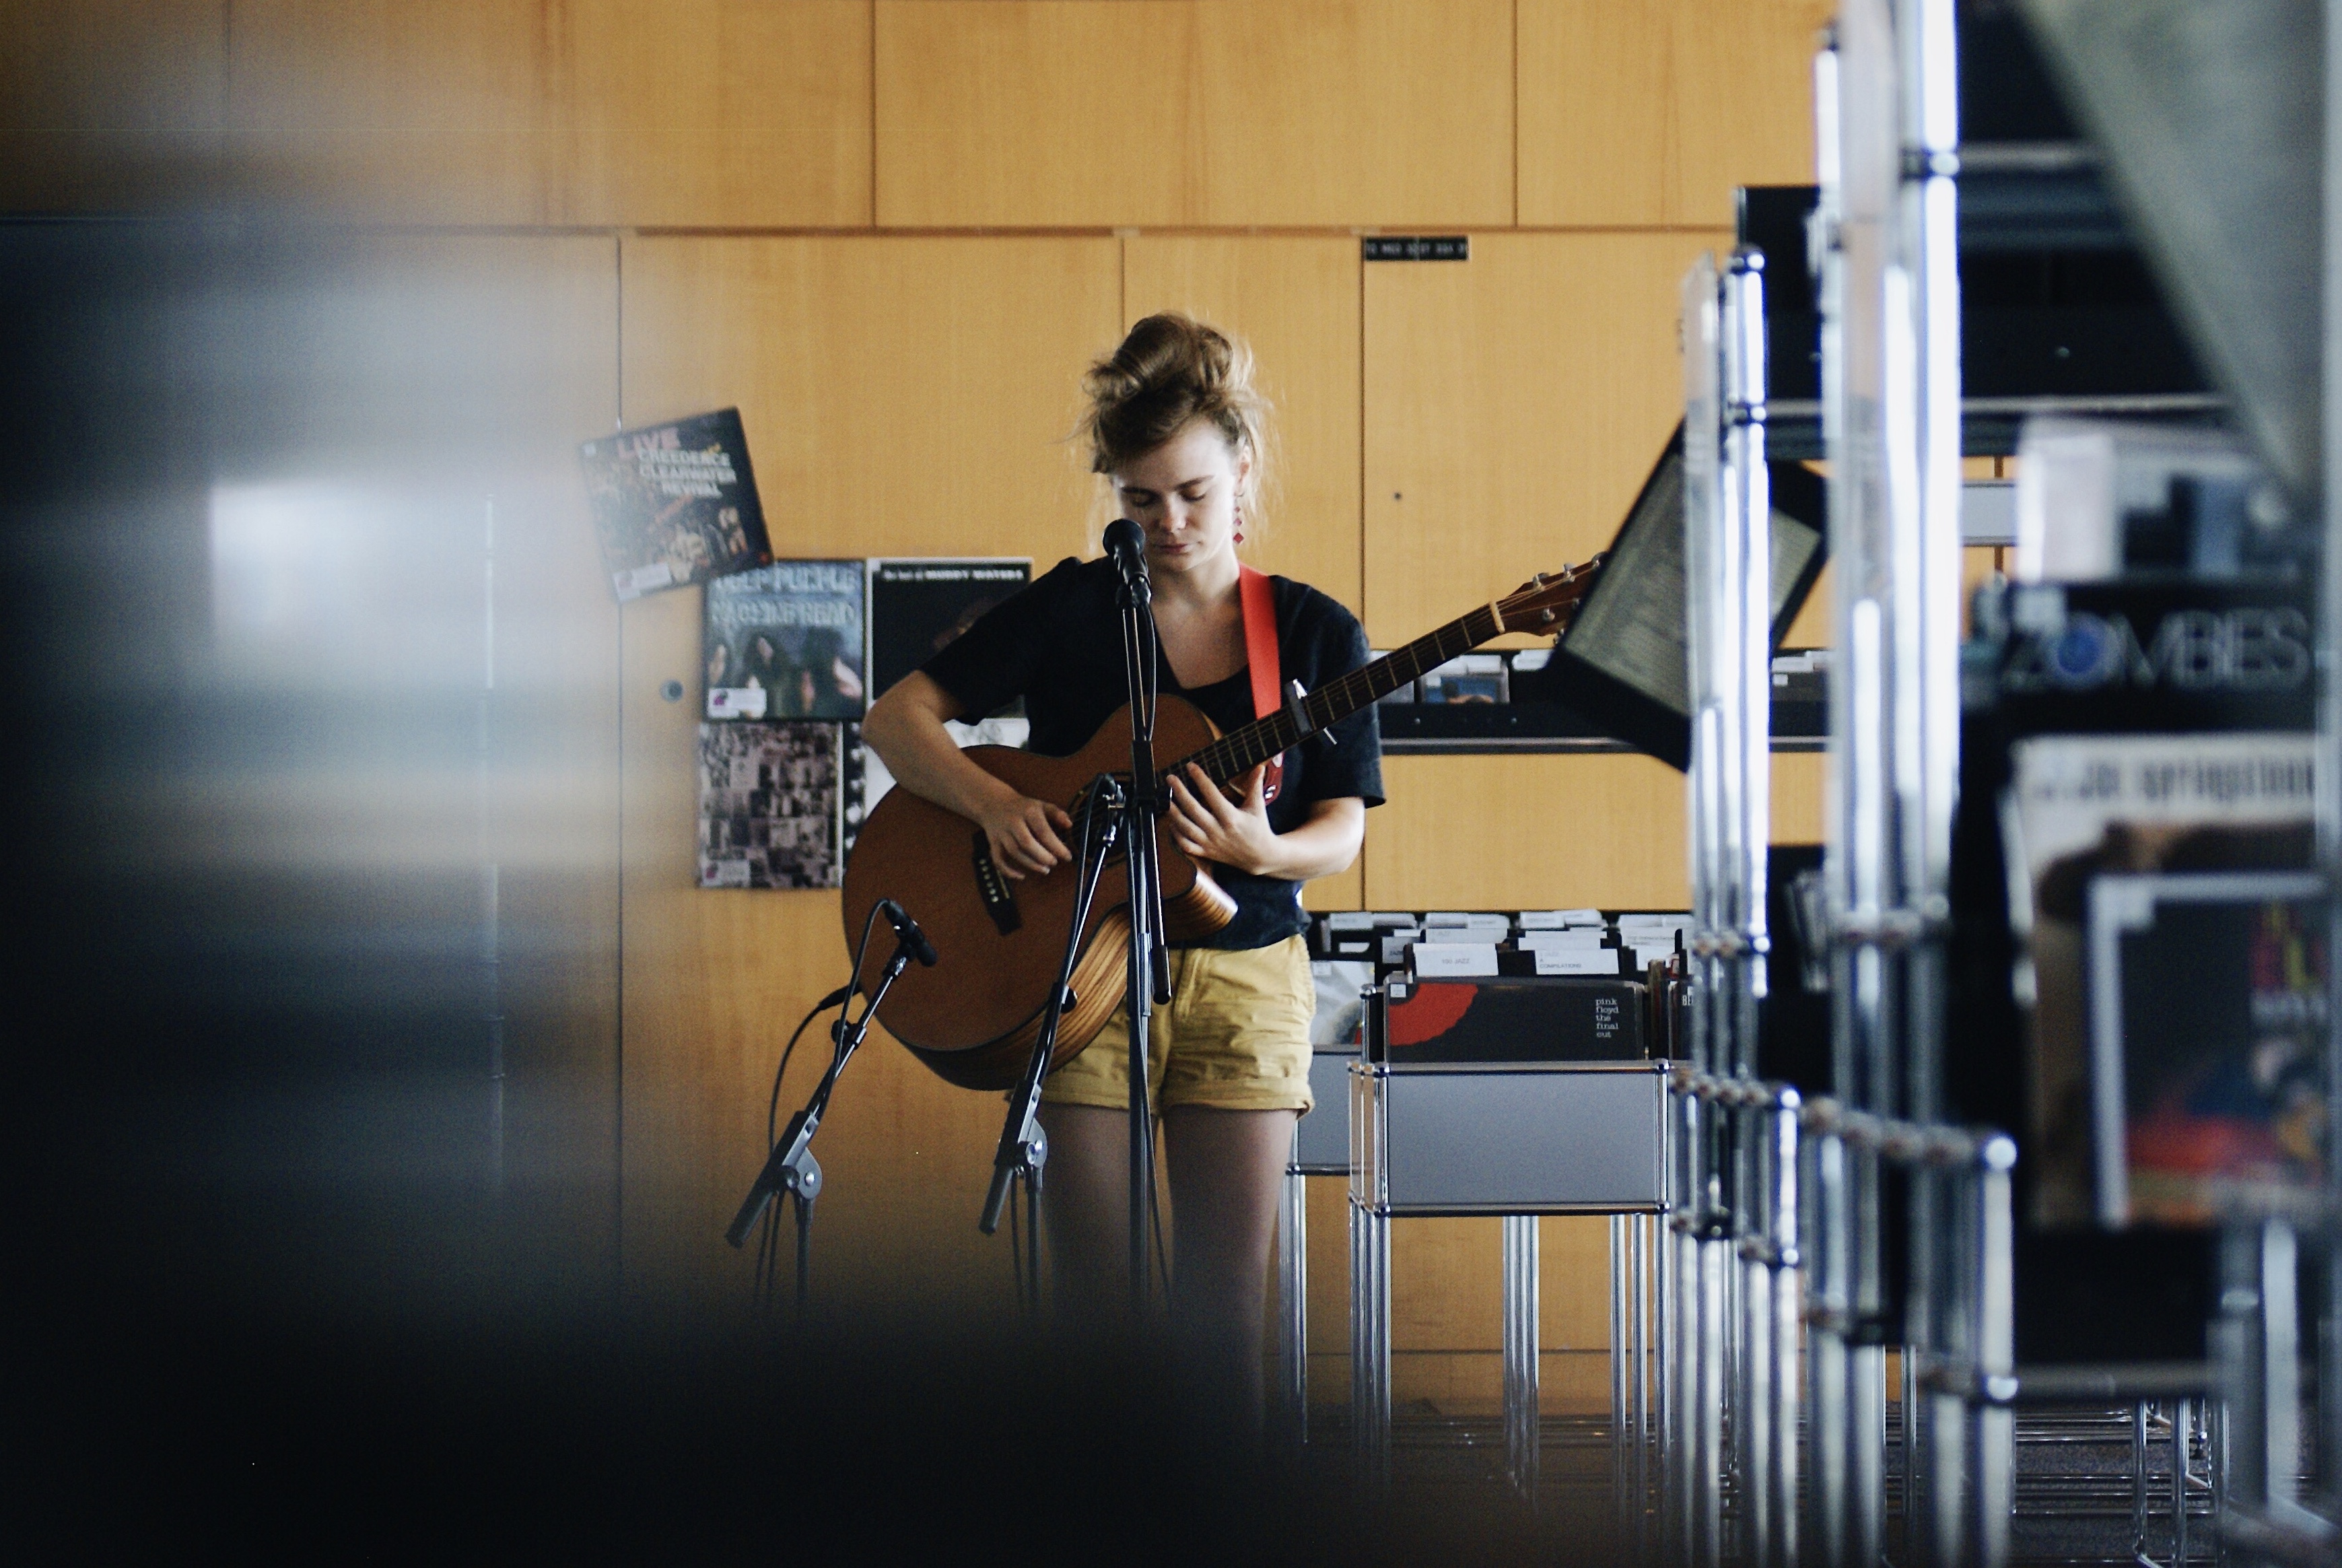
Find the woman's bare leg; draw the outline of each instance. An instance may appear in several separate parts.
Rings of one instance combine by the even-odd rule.
[[[1263,1400],[1263,1326],[1271,1249],[1296,1113],[1176,1107],[1164,1119],[1173,1248],[1171,1291],[1179,1339],[1207,1397],[1257,1421]],[[1041,1113],[1050,1149],[1043,1193],[1058,1322],[1073,1332],[1112,1332],[1127,1322],[1127,1115],[1123,1111],[1086,1106],[1046,1105]]]
[[[1166,1111],[1165,1125],[1174,1233],[1172,1295],[1183,1342],[1209,1389],[1252,1424],[1263,1412],[1263,1328],[1270,1252],[1296,1113],[1289,1111],[1247,1111],[1183,1106]]]
[[[1039,1118],[1049,1142],[1042,1191],[1042,1209],[1051,1263],[1055,1313],[1061,1328],[1084,1332],[1112,1332],[1128,1321],[1127,1219],[1128,1117],[1126,1111],[1081,1105],[1043,1104]]]

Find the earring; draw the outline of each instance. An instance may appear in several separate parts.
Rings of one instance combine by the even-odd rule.
[[[1235,514],[1235,521],[1234,542],[1242,543],[1246,536],[1243,531],[1243,517],[1240,509]]]

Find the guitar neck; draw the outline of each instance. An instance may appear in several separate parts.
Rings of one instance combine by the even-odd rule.
[[[1304,732],[1289,712],[1280,711],[1238,728],[1171,767],[1178,773],[1193,762],[1216,782],[1225,784],[1296,745],[1306,734],[1324,729],[1504,631],[1504,623],[1496,606],[1486,605],[1304,697],[1299,704],[1309,728]]]

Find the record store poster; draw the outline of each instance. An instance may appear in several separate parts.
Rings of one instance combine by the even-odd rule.
[[[840,726],[836,723],[740,721],[699,726],[699,885],[704,888],[802,889],[836,887],[841,873]]]
[[[705,610],[706,717],[710,720],[782,719],[857,719],[865,712],[864,644],[865,563],[861,559],[785,561],[715,579],[707,585]]]
[[[604,561],[619,601],[762,565],[773,558],[737,409],[726,409],[583,443],[578,451]]]

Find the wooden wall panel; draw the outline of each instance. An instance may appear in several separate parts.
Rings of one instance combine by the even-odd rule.
[[[1519,216],[1524,225],[1567,226],[1714,226],[1732,221],[1732,189],[1740,185],[1810,183],[1814,166],[1810,76],[1817,31],[1835,8],[1828,0],[1519,0]]]
[[[1385,759],[1390,803],[1368,814],[1366,907],[1380,910],[1509,910],[1588,906],[1607,909],[1680,909],[1689,898],[1683,775],[1636,752],[1580,755],[1403,756]],[[1820,837],[1822,754],[1777,752],[1773,759],[1773,839],[1779,842],[1817,842]]]
[[[1513,218],[1510,4],[1498,0],[878,0],[876,21],[877,222],[886,226],[1509,224]]]
[[[202,198],[215,180],[225,105],[226,0],[25,0],[9,8],[6,49],[0,49],[0,210],[17,212],[90,212],[177,206]]]
[[[1600,908],[1681,909],[1687,900],[1682,775],[1639,753],[1591,755],[1394,757],[1384,762],[1390,803],[1368,815],[1366,892],[1368,908],[1387,910]]]
[[[1376,646],[1394,647],[1566,561],[1582,561],[1608,544],[1680,413],[1681,384],[1675,334],[1679,278],[1699,251],[1729,243],[1723,235],[1474,235],[1468,262],[1365,264],[1365,617]]]
[[[1826,753],[1817,752],[1776,752],[1771,760],[1771,843],[1822,843],[1826,836]]]
[[[228,28],[228,147],[234,180],[255,196],[366,220],[417,223],[824,226],[865,224],[869,220],[870,33],[867,0],[796,0],[776,5],[730,0],[235,0]]]
[[[1119,338],[1120,307],[1117,243],[1110,238],[710,238],[678,236],[634,239],[625,246],[626,418],[634,424],[732,404],[740,407],[775,550],[783,555],[1030,554],[1042,570],[1067,554],[1095,554],[1094,481],[1072,439],[1083,367]]]
[[[559,217],[556,96],[562,77],[560,13],[524,0],[235,0],[229,28],[228,156],[236,179],[265,198],[335,215],[415,223],[538,224]]]
[[[871,221],[871,9],[864,0],[571,0],[575,63],[564,207],[565,221],[586,224],[810,226],[864,226]]]

